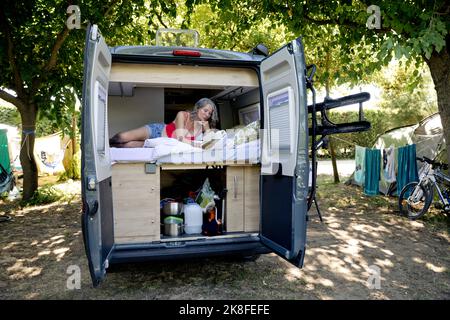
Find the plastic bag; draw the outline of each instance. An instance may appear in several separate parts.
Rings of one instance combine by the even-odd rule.
[[[211,204],[215,204],[214,199],[215,194],[210,185],[209,180],[207,177],[199,193],[198,194],[196,201],[200,206],[202,208],[203,212],[205,212],[207,207]]]

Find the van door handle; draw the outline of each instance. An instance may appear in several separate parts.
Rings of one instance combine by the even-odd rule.
[[[237,199],[237,176],[234,176],[234,199]]]
[[[89,202],[87,204],[87,211],[88,215],[92,217],[93,216],[97,213],[99,205],[97,200],[93,200],[95,201]]]

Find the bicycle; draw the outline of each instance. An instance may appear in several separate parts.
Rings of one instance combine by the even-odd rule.
[[[441,206],[446,213],[450,212],[450,177],[442,172],[442,170],[448,170],[448,164],[435,161],[425,157],[415,159],[426,163],[418,181],[407,183],[402,189],[399,195],[399,209],[401,214],[406,214],[410,220],[415,220],[423,216],[428,210],[434,198],[434,189],[437,190]]]

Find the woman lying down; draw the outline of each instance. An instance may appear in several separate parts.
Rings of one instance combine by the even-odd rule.
[[[179,111],[174,121],[168,124],[160,123],[152,123],[136,129],[117,133],[110,140],[110,147],[127,148],[140,148],[144,146],[145,140],[162,137],[166,137],[173,138],[196,147],[205,147],[203,138],[216,131],[216,125],[218,121],[218,114],[216,106],[213,101],[207,98],[201,98],[195,105],[192,111]]]

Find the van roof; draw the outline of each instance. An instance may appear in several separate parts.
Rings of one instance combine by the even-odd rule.
[[[170,57],[174,57],[173,50],[181,50],[196,51],[201,54],[200,58],[224,60],[231,61],[229,60],[248,61],[260,61],[266,57],[264,56],[255,54],[225,50],[221,50],[205,48],[189,47],[156,46],[118,46],[114,47],[110,47],[111,55],[147,56]]]

